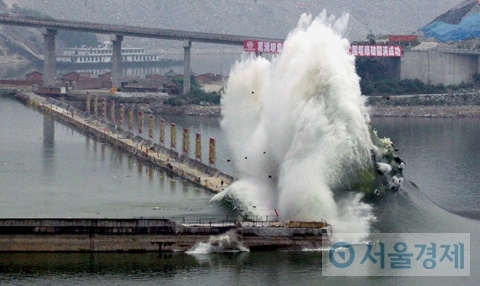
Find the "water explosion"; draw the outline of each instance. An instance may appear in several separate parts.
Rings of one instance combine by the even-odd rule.
[[[280,219],[315,221],[325,219],[334,226],[336,232],[349,232],[368,233],[371,224],[375,219],[371,205],[362,200],[366,193],[373,193],[376,188],[374,161],[371,154],[385,155],[377,146],[383,144],[371,130],[366,100],[361,94],[358,75],[355,70],[355,58],[348,53],[349,41],[341,36],[347,27],[348,15],[337,18],[329,16],[325,11],[315,18],[306,14],[302,15],[297,26],[285,39],[283,52],[270,61],[262,57],[246,56],[232,67],[227,89],[222,98],[222,123],[233,158],[237,180],[223,192],[215,196],[212,200],[222,200],[231,204],[244,215],[256,216],[275,215],[277,211]]]

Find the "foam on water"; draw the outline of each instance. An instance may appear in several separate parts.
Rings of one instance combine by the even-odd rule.
[[[362,202],[361,194],[348,192],[351,178],[357,171],[372,165],[371,150],[375,148],[370,137],[368,111],[360,91],[359,78],[355,71],[354,57],[348,54],[349,42],[341,34],[346,30],[348,19],[347,13],[338,19],[330,16],[324,11],[316,18],[306,14],[302,15],[297,26],[285,39],[283,52],[270,61],[262,57],[246,56],[232,68],[226,92],[222,98],[223,128],[233,155],[237,181],[212,199],[229,201],[244,214],[264,216],[275,215],[275,208],[282,219],[309,221],[327,220],[337,231],[366,233],[374,218],[371,206]]]
[[[185,253],[192,254],[207,254],[211,253],[232,252],[249,252],[249,249],[243,245],[238,234],[234,229],[223,234],[215,236],[211,236],[207,242],[198,242],[189,250]]]

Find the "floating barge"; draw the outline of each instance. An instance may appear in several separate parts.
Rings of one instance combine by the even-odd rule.
[[[225,235],[233,236],[242,246],[251,251],[286,250],[299,250],[307,248],[319,248],[331,245],[332,227],[326,222],[268,221],[229,222],[213,222],[179,223],[169,219],[148,219],[144,218],[136,219],[66,219],[0,219],[0,252],[150,252],[173,251],[187,251],[199,243],[211,243],[212,238],[220,238]]]

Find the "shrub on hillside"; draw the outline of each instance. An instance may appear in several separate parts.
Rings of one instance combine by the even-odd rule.
[[[207,93],[200,89],[194,89],[187,94],[187,96],[192,104],[197,104],[206,103],[215,105],[219,105],[221,96],[218,94],[214,92],[210,93]]]
[[[413,80],[402,80],[400,81],[388,79],[383,79],[374,81],[362,80],[360,83],[362,94],[367,95],[391,95],[414,94],[422,94],[443,93],[447,92],[447,88],[442,84],[434,85],[424,83],[417,79]],[[462,88],[466,88],[472,84],[463,84],[458,86],[449,86],[448,88],[453,90]]]
[[[173,106],[180,106],[184,104],[198,104],[219,105],[221,96],[216,93],[207,93],[199,89],[194,89],[185,95],[181,95],[169,97],[164,103]]]

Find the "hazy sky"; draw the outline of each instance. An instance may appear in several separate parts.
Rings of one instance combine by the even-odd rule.
[[[4,0],[9,5],[16,4],[36,9],[53,17],[80,20],[156,27],[258,36],[279,37],[285,37],[291,29],[295,26],[302,12],[307,12],[317,16],[323,9],[337,17],[346,12],[350,14],[350,18],[347,38],[352,39],[363,39],[370,32],[377,34],[397,34],[412,33],[427,24],[439,15],[459,4],[461,0],[341,0],[196,0],[105,0],[101,1],[93,0]]]

